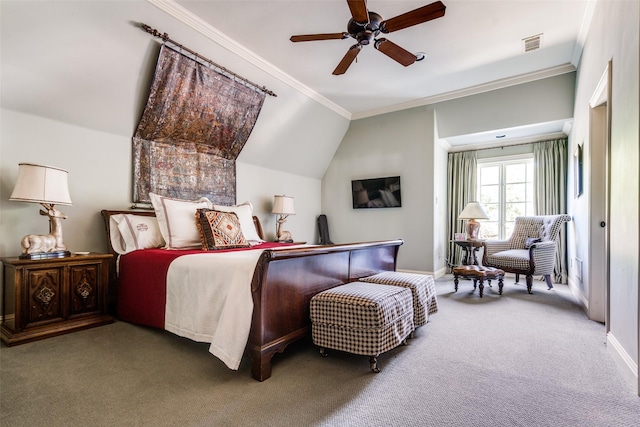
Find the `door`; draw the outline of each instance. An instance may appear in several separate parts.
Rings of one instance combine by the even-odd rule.
[[[590,130],[589,135],[590,159],[591,165],[589,178],[591,191],[590,204],[589,242],[589,278],[588,315],[590,319],[604,323],[607,333],[609,329],[609,262],[609,221],[610,145],[610,79],[611,63],[610,63],[590,101]]]

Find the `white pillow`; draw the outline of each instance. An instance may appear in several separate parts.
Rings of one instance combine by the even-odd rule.
[[[213,209],[218,211],[227,212],[232,212],[236,214],[239,220],[242,232],[246,240],[250,242],[265,242],[259,236],[254,223],[252,214],[253,208],[249,202],[244,202],[243,204],[231,206],[214,205]]]
[[[155,211],[161,234],[166,242],[166,248],[173,249],[202,248],[199,231],[196,222],[196,210],[201,208],[212,209],[212,203],[206,198],[202,198],[196,201],[189,201],[162,196],[153,193],[149,193],[150,198]]]
[[[120,255],[128,253],[136,250],[163,247],[165,243],[159,228],[157,218],[150,216],[146,216],[131,214],[118,214],[110,217],[110,236],[113,249]]]

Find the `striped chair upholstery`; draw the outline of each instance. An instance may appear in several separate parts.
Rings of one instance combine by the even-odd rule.
[[[563,224],[571,220],[570,216],[565,214],[553,215],[516,217],[514,231],[508,240],[488,240],[484,242],[483,265],[498,268],[508,272],[515,273],[517,283],[520,274],[525,274],[528,292],[532,294],[533,275],[543,275],[549,289],[553,287],[551,280],[551,275],[554,271],[558,236]],[[528,239],[540,239],[528,247],[526,244]]]
[[[429,316],[438,311],[437,295],[434,280],[432,276],[428,275],[413,273],[390,271],[386,271],[371,276],[360,278],[359,281],[406,287],[411,289],[413,295],[414,311],[414,325],[416,328],[426,324],[429,320]]]
[[[377,356],[402,344],[414,330],[413,317],[413,300],[411,290],[403,287],[361,282],[352,282],[319,293],[312,297],[310,304],[310,315],[312,326],[312,337],[314,344],[320,347],[321,354],[325,355],[325,348],[370,356],[371,369],[378,373]]]

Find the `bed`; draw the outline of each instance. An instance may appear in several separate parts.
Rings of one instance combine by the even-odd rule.
[[[240,257],[236,252],[251,252],[257,260],[248,275],[248,283],[241,288],[250,288],[251,309],[246,343],[242,342],[242,351],[251,358],[251,373],[254,380],[263,381],[272,374],[271,360],[274,354],[283,352],[289,344],[306,337],[310,332],[309,304],[312,297],[321,291],[383,271],[395,271],[399,247],[403,244],[402,239],[323,246],[303,245],[284,246],[271,242],[265,242],[250,249],[232,249],[218,253],[220,251],[148,249],[135,250],[117,257],[118,272],[114,262],[111,289],[115,290],[116,314],[123,321],[174,331],[166,327],[167,293],[167,277],[176,275],[167,272],[168,266],[193,254],[195,259],[214,261],[214,257]],[[155,217],[155,211],[125,210],[102,210],[110,250],[117,256],[110,238],[113,224],[112,218],[117,215],[133,215],[143,217]],[[255,215],[252,219],[257,234],[264,239],[260,220]],[[195,295],[195,299],[201,299],[201,295]]]

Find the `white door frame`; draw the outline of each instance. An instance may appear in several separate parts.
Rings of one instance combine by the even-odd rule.
[[[589,277],[588,314],[590,319],[604,323],[606,333],[609,332],[610,255],[609,246],[610,223],[608,223],[610,216],[610,136],[611,110],[610,106],[611,92],[611,61],[610,61],[599,82],[590,100],[589,129],[590,168],[589,251]]]

